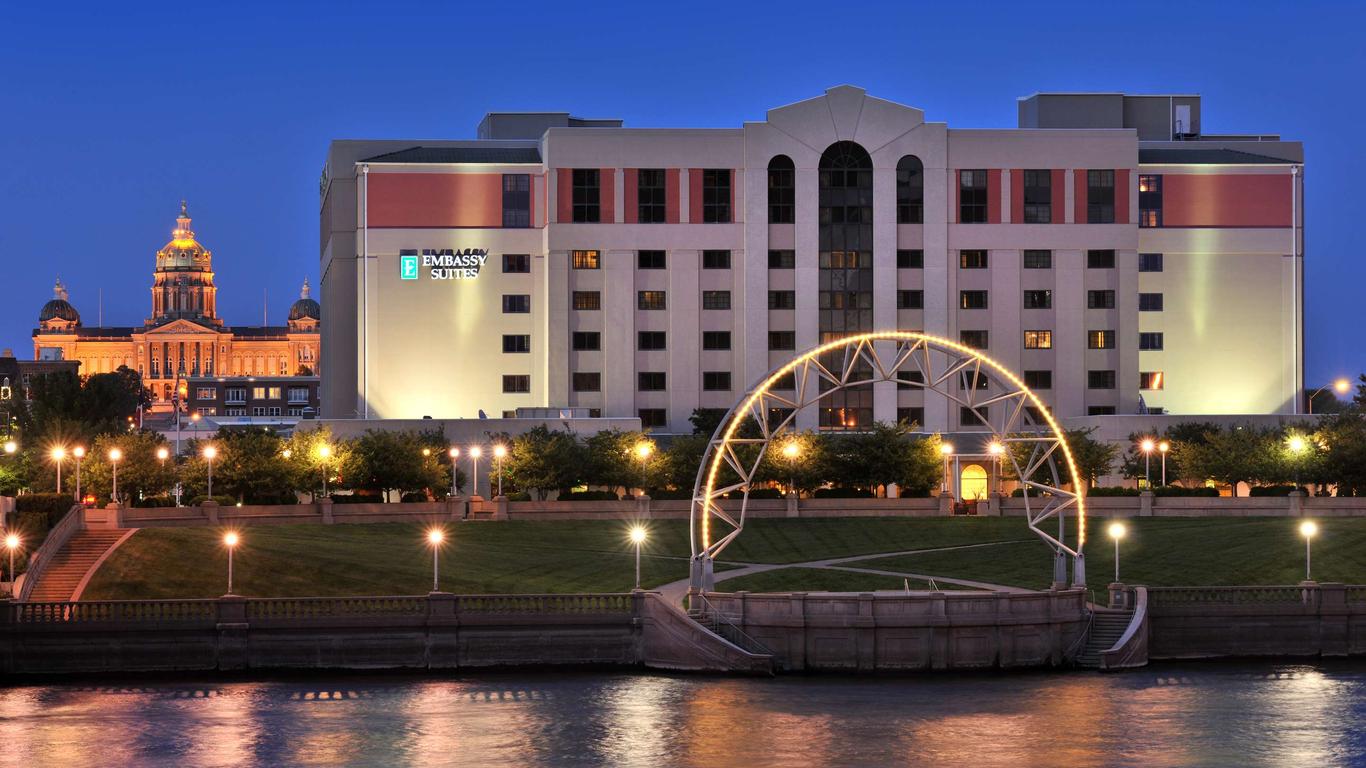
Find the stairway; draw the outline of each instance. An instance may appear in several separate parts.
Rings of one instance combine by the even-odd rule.
[[[1115,645],[1122,636],[1132,620],[1134,614],[1134,610],[1116,609],[1096,607],[1085,646],[1075,660],[1076,666],[1099,669],[1101,654]]]
[[[130,533],[130,529],[84,529],[75,533],[62,549],[56,553],[49,566],[34,586],[29,596],[29,602],[69,601],[73,599],[77,590],[95,565]]]

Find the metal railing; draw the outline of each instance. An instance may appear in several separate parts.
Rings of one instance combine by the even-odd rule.
[[[707,598],[705,594],[700,593],[690,596],[698,602],[689,606],[689,616],[706,628],[734,645],[752,654],[775,656],[774,652],[762,643],[743,631],[739,624],[743,622],[743,617],[735,614],[728,614]]]
[[[35,586],[47,569],[48,565],[67,543],[75,533],[82,529],[84,524],[84,506],[76,503],[49,532],[40,547],[30,555],[26,572],[22,577],[15,599],[21,602],[28,600]]]

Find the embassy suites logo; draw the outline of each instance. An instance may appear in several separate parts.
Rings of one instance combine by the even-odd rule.
[[[402,280],[418,280],[420,273],[426,270],[431,280],[463,280],[477,278],[488,257],[488,249],[465,248],[461,249],[410,249],[400,250],[400,276]]]

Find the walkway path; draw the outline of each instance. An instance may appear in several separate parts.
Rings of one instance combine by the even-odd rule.
[[[1031,541],[1028,539],[879,553],[870,553],[811,561],[787,563],[754,563],[718,561],[726,565],[737,565],[741,567],[714,573],[715,582],[720,582],[743,576],[787,568],[813,568],[872,574],[939,582],[972,589],[1011,592],[1027,592],[1032,591],[1016,587],[934,575],[847,566],[843,564],[879,558],[971,549],[1015,544]],[[686,596],[689,585],[689,579],[684,579],[658,587],[666,600],[677,603]]]

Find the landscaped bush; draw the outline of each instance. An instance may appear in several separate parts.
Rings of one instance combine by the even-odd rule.
[[[136,508],[154,508],[175,507],[175,499],[171,496],[151,496],[142,498],[134,498],[131,505]]]
[[[843,487],[835,487],[831,488],[820,488],[815,490],[812,494],[813,498],[875,498],[875,492],[871,489],[866,489]]]
[[[529,493],[520,491],[507,494],[509,502],[530,501],[531,497]]]
[[[368,492],[359,490],[351,494],[332,494],[329,499],[336,504],[384,503],[384,497],[378,492]]]
[[[16,510],[21,516],[25,513],[36,515],[42,514],[46,521],[44,530],[49,529],[57,524],[76,502],[71,495],[63,493],[22,494],[16,498]]]
[[[1218,489],[1204,486],[1195,487],[1167,486],[1164,486],[1155,488],[1154,493],[1157,496],[1170,497],[1218,497],[1219,493]]]
[[[237,500],[230,496],[220,495],[216,495],[211,498],[220,506],[224,507],[237,506]],[[210,499],[208,496],[201,495],[193,498],[189,503],[190,506],[199,506]]]
[[[1120,487],[1096,487],[1087,490],[1086,496],[1091,497],[1132,497],[1140,495],[1140,491],[1134,488]]]
[[[779,499],[783,498],[783,494],[779,489],[773,488],[759,488],[757,489],[752,489],[749,494],[749,499]]]
[[[1273,485],[1269,486],[1252,486],[1249,491],[1249,496],[1254,497],[1285,497],[1289,495],[1297,489],[1295,485]]]
[[[611,491],[589,491],[577,491],[563,492],[559,494],[558,500],[565,501],[615,501],[620,500],[616,493]]]
[[[402,494],[400,501],[403,503],[424,503],[428,501],[428,498],[425,492],[410,492]]]
[[[690,500],[692,497],[692,488],[687,488],[669,489],[663,488],[648,489],[647,494],[653,500]]]

